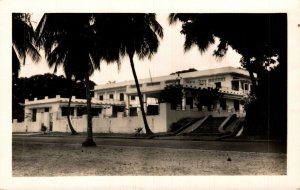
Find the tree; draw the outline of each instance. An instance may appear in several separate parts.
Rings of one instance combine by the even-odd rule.
[[[109,62],[118,62],[120,65],[120,59],[125,56],[129,57],[131,67],[138,95],[144,124],[147,135],[152,133],[147,122],[145,111],[144,109],[142,96],[138,79],[135,69],[134,62],[134,57],[136,54],[139,59],[143,59],[146,57],[150,59],[158,50],[159,42],[158,37],[163,38],[163,29],[160,24],[156,20],[156,14],[144,14],[135,13],[131,14],[95,14],[95,27],[97,32],[98,40],[99,47],[105,50],[100,52],[108,52],[104,55],[104,59]]]
[[[217,48],[214,52],[214,55],[218,57],[222,57],[226,54],[229,45],[238,53],[242,55],[241,63],[249,72],[252,83],[255,89],[257,85],[256,79],[253,74],[254,70],[254,63],[262,64],[266,62],[270,63],[270,61],[274,62],[273,56],[284,56],[282,46],[285,42],[282,36],[286,33],[286,14],[173,14],[175,13],[169,15],[170,24],[172,24],[179,20],[183,23],[181,33],[186,36],[184,47],[187,52],[194,44],[198,47],[201,53],[205,52],[210,45],[215,43],[215,37],[219,38],[220,42]],[[260,62],[255,62],[254,60],[260,58]]]
[[[72,86],[71,87],[68,103],[68,109],[67,113],[68,111],[67,117],[68,125],[71,131],[71,135],[78,135],[78,133],[74,128],[72,124],[70,116],[71,114],[71,107],[72,97],[74,93],[74,90],[79,89],[80,89],[81,81],[73,81],[72,79],[72,83],[74,83],[68,86]],[[90,81],[90,83],[89,81],[91,87],[93,88],[95,85],[95,83]],[[80,96],[76,96],[74,97],[78,97]],[[80,83],[77,83],[78,82]]]
[[[212,111],[211,108],[215,103],[221,99],[223,95],[220,93],[218,88],[200,88],[192,91],[193,99],[196,100],[196,105],[198,109],[198,110],[202,110],[202,106],[206,106],[208,110],[208,111]]]
[[[30,14],[26,13],[12,13],[12,65],[12,69],[13,79],[17,79],[21,64],[21,61],[24,65],[26,58],[27,54],[31,56],[31,57],[35,62],[39,61],[40,57],[39,53],[35,47],[34,44],[34,31],[32,25],[31,26]]]
[[[87,104],[87,138],[82,144],[82,146],[96,146],[96,144],[93,140],[91,106],[91,99],[89,78],[93,73],[95,69],[100,69],[100,57],[95,42],[95,34],[92,26],[93,24],[93,20],[91,14],[65,14],[44,14],[36,30],[36,37],[37,45],[44,48],[47,61],[50,67],[54,67],[54,72],[56,72],[58,67],[62,65],[67,78],[71,78],[73,74],[76,80],[84,80],[85,84]]]
[[[18,121],[23,121],[24,117],[24,107],[23,102],[24,104],[25,99],[33,100],[35,98],[42,99],[46,96],[53,99],[57,94],[64,98],[69,97],[70,93],[69,94],[69,89],[73,82],[69,79],[68,79],[61,75],[61,77],[53,74],[47,73],[42,75],[35,75],[28,78],[24,78],[22,77],[15,81],[13,88],[12,95],[15,102],[13,105],[13,110],[12,119],[18,119]],[[80,82],[75,84],[76,85],[73,91],[73,95],[77,97],[82,99],[86,98],[85,91],[85,87],[84,82]],[[95,84],[93,81],[90,81],[90,86],[94,88]]]
[[[176,109],[178,105],[181,105],[183,93],[183,87],[181,85],[177,84],[176,85],[168,86],[165,87],[161,92],[159,97],[159,101],[162,102],[167,102],[171,104],[171,109]]]
[[[270,108],[269,105],[261,104],[261,92],[257,92],[263,88],[258,88],[257,80],[266,80],[264,76],[267,72],[267,68],[279,62],[278,68],[284,81],[279,83],[281,92],[271,95],[279,97],[281,106],[286,105],[286,77],[287,51],[287,14],[272,14],[170,14],[169,17],[170,24],[174,23],[178,21],[182,22],[182,28],[181,33],[186,36],[184,47],[186,51],[196,44],[201,53],[205,52],[210,45],[215,43],[217,37],[220,41],[217,48],[214,52],[215,57],[224,57],[230,45],[237,53],[242,54],[241,65],[248,70],[253,86],[252,93],[257,95],[258,100],[247,110],[246,121],[247,126],[250,122],[252,126],[262,125],[260,120]],[[259,75],[256,79],[254,76],[254,71]],[[275,104],[278,102],[273,102],[269,104]],[[252,127],[246,127],[247,130]]]
[[[13,91],[12,104],[13,111],[12,117],[16,116],[19,120],[23,115],[22,105],[21,99],[14,95],[17,90],[18,92],[18,80],[19,72],[21,65],[21,63],[25,64],[26,56],[29,55],[35,63],[39,60],[40,56],[34,45],[34,31],[30,19],[30,15],[27,13],[13,13],[12,16],[12,93]]]
[[[71,114],[71,104],[73,93],[76,83],[76,81],[73,82],[75,83],[71,85],[70,96],[69,95],[68,106],[68,112],[67,117],[68,125],[71,131],[71,135],[78,135],[77,131],[74,128],[72,124],[70,116]]]

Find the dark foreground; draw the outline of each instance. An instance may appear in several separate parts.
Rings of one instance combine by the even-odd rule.
[[[280,143],[270,142],[232,142],[210,141],[195,141],[144,139],[127,139],[95,138],[98,147],[90,148],[82,148],[80,143],[84,140],[84,136],[70,137],[51,137],[13,136],[13,176],[77,176],[94,175],[98,176],[107,175],[286,175],[286,146]]]

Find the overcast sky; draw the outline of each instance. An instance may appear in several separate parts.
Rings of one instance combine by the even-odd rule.
[[[160,45],[157,54],[154,55],[151,60],[146,59],[140,60],[135,56],[134,61],[138,78],[149,78],[151,73],[151,77],[166,75],[176,71],[192,68],[199,70],[229,66],[239,67],[240,65],[239,61],[241,56],[231,49],[230,48],[227,54],[221,61],[212,56],[213,50],[216,48],[217,44],[211,46],[202,56],[196,46],[189,51],[185,53],[183,48],[184,40],[184,35],[180,34],[181,26],[180,22],[170,26],[168,23],[168,14],[157,14],[157,19],[164,29],[164,38],[160,41]],[[133,80],[133,78],[128,57],[125,57],[121,63],[120,69],[118,70],[117,64],[113,64],[107,65],[105,62],[101,63],[101,71],[96,70],[90,78],[97,84],[103,84],[109,81],[116,81]],[[53,68],[48,68],[46,61],[43,59],[38,63],[33,63],[31,59],[27,59],[25,66],[21,66],[20,77],[28,77],[32,75],[46,73],[48,72],[53,73]],[[37,24],[43,14],[33,14],[32,16],[33,24]],[[57,74],[63,74],[63,71],[60,69]],[[41,52],[43,58],[43,52]]]

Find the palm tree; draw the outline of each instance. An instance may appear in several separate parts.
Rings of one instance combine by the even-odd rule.
[[[15,94],[18,90],[18,86],[19,82],[18,78],[21,64],[25,64],[26,56],[30,54],[30,56],[34,62],[38,62],[40,56],[34,45],[34,31],[30,21],[30,15],[26,13],[13,13],[12,16],[12,94],[12,101],[13,115],[12,113],[13,119],[17,115],[18,119],[24,114],[17,114],[21,112],[17,109],[23,109],[21,103],[22,99],[19,99],[17,94]]]
[[[39,53],[35,47],[34,44],[34,31],[32,25],[31,26],[30,14],[26,13],[13,13],[12,16],[12,60],[13,62],[12,67],[13,75],[13,79],[17,79],[18,77],[18,73],[20,69],[21,63],[25,64],[26,56],[26,55],[30,55],[33,60],[33,61],[38,62],[40,57]]]
[[[74,84],[71,84],[71,88],[68,102],[68,112],[67,117],[68,125],[71,131],[71,135],[78,135],[77,131],[74,128],[72,124],[70,116],[71,114],[71,103],[74,89],[76,86],[76,82],[77,81],[73,81],[73,79],[75,80],[75,78],[72,77],[71,80],[72,78],[72,83]]]
[[[141,14],[137,13],[129,14],[116,14],[95,14],[95,28],[98,34],[96,35],[99,37],[97,41],[101,49],[102,48],[106,50],[100,52],[108,52],[103,55],[105,60],[108,62],[113,62],[117,61],[119,65],[122,57],[128,56],[129,58],[132,71],[136,87],[143,119],[145,129],[147,134],[152,134],[147,121],[142,96],[138,79],[135,69],[134,62],[134,57],[136,54],[139,59],[143,59],[146,57],[150,59],[158,50],[159,42],[158,37],[163,38],[163,29],[160,24],[156,20],[156,14]]]
[[[21,66],[21,62],[25,65],[26,55],[30,55],[33,61],[38,62],[40,58],[40,55],[34,45],[34,32],[30,19],[30,14],[26,13],[13,13],[12,16],[12,55],[13,65],[12,63],[13,69],[13,79],[17,79],[18,78],[18,74]]]
[[[82,144],[82,146],[96,146],[96,144],[93,140],[91,106],[91,99],[89,79],[95,69],[100,69],[100,58],[95,43],[95,34],[92,26],[93,22],[91,14],[44,14],[36,30],[37,45],[44,48],[47,61],[50,67],[54,67],[54,72],[56,72],[58,67],[62,65],[67,78],[71,78],[73,74],[76,80],[83,80],[85,81],[87,105],[87,138]]]

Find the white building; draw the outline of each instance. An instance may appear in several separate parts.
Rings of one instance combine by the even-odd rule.
[[[248,71],[231,67],[223,67],[225,68],[212,69],[201,71],[182,73],[179,75],[172,75],[143,79],[139,80],[141,90],[143,97],[144,106],[158,105],[158,99],[161,91],[168,85],[174,85],[180,81],[180,85],[182,85],[185,90],[184,98],[182,96],[182,110],[191,109],[195,108],[195,102],[187,89],[192,88],[206,88],[211,87],[213,88],[218,87],[220,92],[224,95],[223,100],[213,107],[216,109],[220,109],[233,112],[243,112],[243,107],[240,102],[243,97],[250,92],[251,86],[251,80],[250,82]],[[101,103],[106,104],[117,103],[125,108],[127,115],[135,115],[138,109],[136,109],[139,105],[137,94],[137,92],[134,81],[124,81],[126,82],[112,83],[95,86],[94,91],[94,98],[99,100]],[[121,109],[111,110],[114,106],[109,106],[109,113],[113,114]]]
[[[56,95],[56,97],[52,98],[45,97],[44,99],[40,99],[34,98],[34,100],[30,100],[26,99],[24,105],[24,122],[18,123],[14,119],[14,124],[13,132],[37,132],[41,130],[42,125],[47,127],[47,131],[69,131],[69,128],[67,120],[69,98],[63,98],[59,96],[61,95]],[[70,116],[72,120],[81,118],[86,117],[85,109],[86,107],[86,99],[77,99],[73,96],[71,100]],[[92,99],[92,114],[98,116],[101,111],[101,106],[97,100]],[[82,125],[75,123],[73,127],[78,128],[77,125]]]
[[[147,119],[149,126],[153,132],[168,132],[172,124],[185,117],[201,117],[211,115],[214,117],[225,117],[232,113],[236,113],[238,117],[243,117],[245,114],[241,101],[243,97],[249,93],[251,88],[251,83],[248,72],[246,70],[228,67],[212,69],[202,71],[188,72],[179,74],[143,79],[139,80],[141,92],[142,92],[145,109],[147,113]],[[137,92],[134,81],[124,81],[126,82],[112,83],[95,86],[94,90],[94,96],[92,101],[93,113],[93,131],[104,133],[134,133],[135,129],[144,126],[140,114]],[[67,124],[66,111],[68,100],[58,96],[50,100],[47,96],[42,100],[25,101],[25,115],[24,122],[18,123],[14,119],[13,128],[13,132],[35,132],[40,131],[42,125],[46,126],[49,131],[68,132],[69,128]],[[189,89],[194,88],[207,88],[209,87],[218,87],[223,96],[222,100],[215,104],[212,110],[204,109],[201,111],[198,110]],[[179,84],[184,88],[181,105],[176,109],[171,109],[170,104],[159,102],[159,96],[162,90],[169,85]],[[72,126],[79,132],[86,132],[86,115],[82,114],[82,109],[86,104],[85,100],[73,98],[71,106],[72,108]]]

